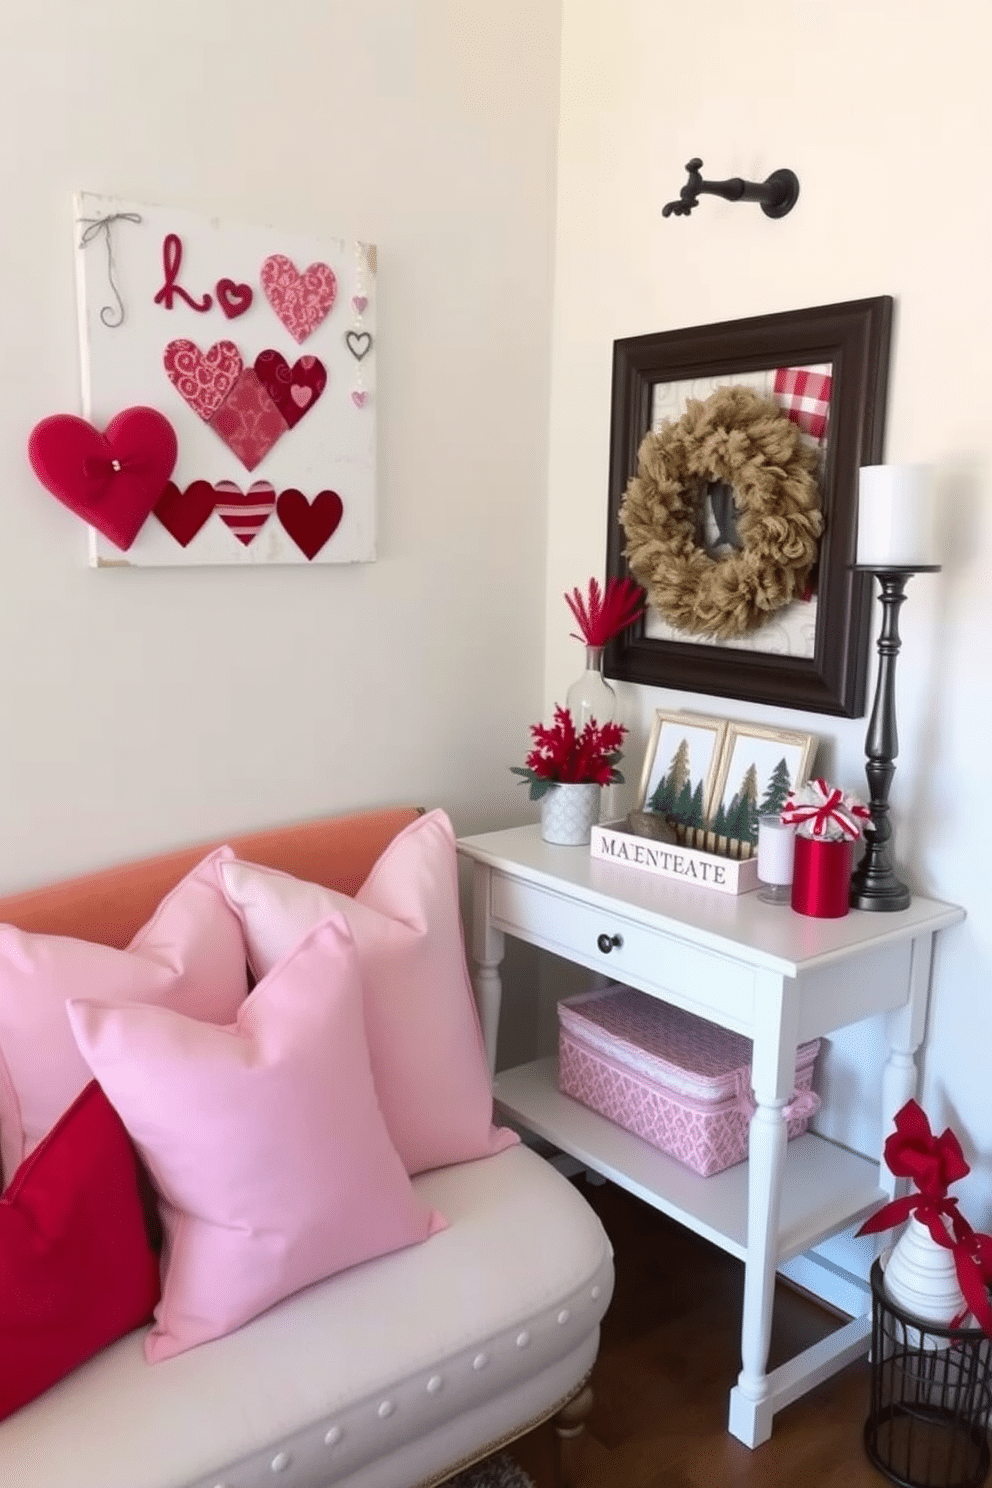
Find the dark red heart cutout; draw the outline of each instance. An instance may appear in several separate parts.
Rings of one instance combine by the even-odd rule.
[[[177,459],[177,440],[170,421],[157,411],[146,406],[122,410],[110,422],[102,434],[83,418],[65,414],[52,415],[35,426],[29,438],[28,455],[36,476],[49,492],[125,552],[129,548],[162,494]]]
[[[217,302],[227,319],[234,319],[245,313],[251,306],[254,296],[251,286],[246,283],[236,283],[229,278],[221,278],[216,285]]]
[[[216,493],[210,482],[203,480],[193,481],[183,492],[173,481],[168,482],[153,513],[179,545],[185,548],[203,527],[214,509],[216,502]]]
[[[261,351],[255,361],[254,370],[269,396],[276,405],[289,427],[293,428],[311,409],[323,392],[327,382],[327,374],[324,365],[313,355],[301,356],[291,368],[284,357],[276,350],[269,349]]]
[[[339,494],[329,490],[321,491],[310,503],[299,489],[289,488],[278,495],[276,507],[278,519],[288,534],[309,560],[313,559],[337,529],[343,514],[343,504]]]

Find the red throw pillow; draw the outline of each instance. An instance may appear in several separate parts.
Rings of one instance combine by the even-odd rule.
[[[0,1200],[0,1419],[8,1416],[114,1340],[149,1321],[160,1294],[158,1259],[148,1237],[141,1197],[137,1159],[126,1130],[97,1083],[92,1080],[16,1172]]]

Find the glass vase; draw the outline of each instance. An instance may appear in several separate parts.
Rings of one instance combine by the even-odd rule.
[[[616,715],[617,700],[615,691],[602,675],[603,647],[586,646],[585,655],[585,670],[568,689],[566,696],[566,705],[572,717],[576,730],[580,731],[591,718],[601,725],[613,721]]]

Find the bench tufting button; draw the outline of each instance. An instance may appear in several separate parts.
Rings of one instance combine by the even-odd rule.
[[[385,1419],[392,1415],[394,1410],[394,1403],[390,1400],[384,1400],[378,1408],[378,1415],[380,1419]]]
[[[291,1458],[289,1454],[284,1452],[279,1452],[272,1461],[271,1466],[271,1470],[275,1473],[283,1472],[291,1465]]]
[[[342,1429],[338,1426],[334,1425],[325,1433],[324,1440],[326,1446],[335,1446],[342,1439]]]
[[[428,1380],[426,1388],[429,1394],[437,1394],[442,1388],[443,1382],[442,1377],[438,1375],[434,1375]]]
[[[597,1284],[592,1287],[591,1292],[591,1298],[597,1301],[601,1294],[601,1287]]]
[[[563,1309],[559,1312],[557,1320],[560,1326],[568,1323],[570,1319],[570,1313],[567,1309]]]
[[[525,1329],[516,1337],[516,1344],[518,1348],[523,1348],[529,1345],[530,1339],[530,1335]]]
[[[473,1361],[473,1370],[480,1371],[486,1367],[488,1363],[488,1355],[482,1352],[477,1355]]]

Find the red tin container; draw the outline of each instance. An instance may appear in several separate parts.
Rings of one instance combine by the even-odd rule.
[[[849,910],[850,881],[853,869],[855,844],[848,839],[836,840],[807,837],[797,833],[795,841],[794,872],[790,904],[795,912],[811,917],[834,918],[845,916]]]

